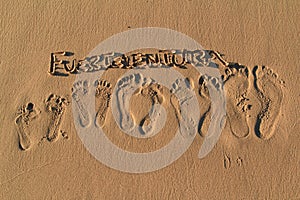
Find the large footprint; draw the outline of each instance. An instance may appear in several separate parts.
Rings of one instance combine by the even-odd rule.
[[[141,74],[132,74],[123,78],[118,82],[117,89],[117,98],[118,108],[120,112],[121,116],[120,117],[120,127],[125,131],[129,131],[133,129],[135,125],[134,119],[129,111],[130,109],[130,99],[132,95],[136,90],[136,89],[141,87],[143,82],[143,78]]]
[[[204,114],[200,119],[198,133],[203,137],[208,137],[211,135],[208,135],[208,130],[210,122],[210,118],[215,116],[211,116],[212,112],[212,103],[218,103],[216,107],[220,106],[224,107],[223,101],[224,102],[225,102],[222,93],[223,89],[223,85],[221,80],[215,77],[210,76],[206,75],[202,75],[199,79],[199,93],[202,98],[207,106],[205,110]],[[221,121],[220,127],[224,126],[225,121]]]
[[[193,119],[189,117],[190,113],[189,114],[189,109],[194,109],[189,107],[191,99],[192,99],[193,95],[193,84],[190,80],[186,78],[187,79],[177,79],[174,84],[173,82],[173,87],[171,90],[172,95],[171,96],[171,103],[175,111],[178,122],[180,126],[180,132],[183,137],[190,137],[195,135],[196,131],[196,123]]]
[[[154,83],[152,80],[149,84],[145,85],[141,91],[141,94],[146,97],[150,98],[152,102],[152,107],[148,115],[145,116],[140,124],[142,128],[143,134],[148,136],[152,135],[159,118],[161,111],[161,110],[157,108],[162,108],[160,107],[155,107],[155,104],[162,104],[164,100],[163,95],[163,90],[162,86],[157,83]]]
[[[261,110],[257,116],[257,120],[255,128],[256,134],[259,138],[266,140],[271,138],[273,136],[275,127],[278,121],[279,116],[282,104],[283,94],[281,86],[283,82],[278,79],[278,75],[268,68],[264,66],[260,67],[256,66],[253,72],[254,72],[255,80],[254,85],[256,90],[257,96],[261,104]]]
[[[224,77],[224,84],[227,95],[227,113],[230,125],[231,130],[234,135],[239,138],[243,138],[249,135],[248,116],[247,111],[252,107],[247,103],[249,99],[247,98],[249,91],[249,71],[247,67],[235,63],[234,65],[228,65],[225,69],[226,74]]]

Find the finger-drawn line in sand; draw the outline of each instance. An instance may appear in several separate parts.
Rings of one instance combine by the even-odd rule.
[[[261,110],[258,115],[256,124],[255,129],[256,135],[260,138],[265,140],[269,139],[273,136],[276,125],[277,124],[281,109],[283,97],[282,86],[284,82],[278,79],[278,75],[269,68],[264,66],[260,67],[256,66],[253,71],[255,78],[254,85],[257,95],[257,97],[260,102],[261,106]]]
[[[201,136],[204,137],[209,137],[209,135],[207,135],[208,127],[203,128],[204,125],[209,124],[209,117],[211,117],[211,107],[212,109],[211,103],[212,103],[210,99],[213,98],[223,98],[220,94],[223,89],[223,86],[222,81],[215,77],[210,76],[203,74],[205,75],[200,76],[199,81],[199,92],[200,96],[204,98],[205,103],[209,105],[204,113],[204,115],[200,118],[198,131]],[[220,126],[223,128],[226,121],[222,121]],[[210,91],[211,93],[208,92]]]
[[[19,142],[20,148],[23,150],[27,150],[31,147],[32,143],[30,138],[30,134],[28,129],[30,124],[32,120],[36,118],[40,112],[40,110],[32,103],[30,102],[26,105],[22,106],[17,113],[18,115],[15,120],[18,130]]]
[[[138,73],[139,74],[132,74],[123,78],[118,82],[117,89],[117,100],[118,108],[120,112],[120,127],[125,131],[129,131],[133,129],[135,125],[135,122],[133,117],[129,111],[130,109],[130,97],[131,97],[133,93],[135,93],[136,89],[141,87],[143,83],[143,79],[142,75]]]
[[[164,102],[163,91],[163,87],[159,84],[152,81],[149,83],[148,83],[142,88],[141,93],[143,96],[148,97],[151,99],[152,107],[150,111],[142,120],[140,124],[141,127],[144,135],[152,135],[155,127],[158,121],[161,110],[155,108],[154,105],[157,104],[161,104]]]
[[[84,80],[86,81],[79,81],[73,84],[72,91],[72,98],[74,99],[76,106],[78,110],[80,125],[81,123],[82,127],[87,127],[90,123],[90,115],[87,110],[86,107],[85,103],[83,101],[84,96],[87,95],[89,89],[89,85],[88,81]]]
[[[196,123],[193,119],[189,117],[188,109],[194,109],[192,108],[188,108],[188,107],[193,96],[193,83],[190,79],[186,78],[184,79],[178,79],[173,83],[171,91],[172,95],[170,100],[172,105],[175,110],[175,113],[179,124],[180,132],[181,133],[183,137],[193,136],[196,132]],[[182,109],[182,108],[186,108],[187,109]]]
[[[96,104],[98,108],[98,110],[96,114],[96,119],[95,124],[100,127],[103,127],[105,123],[110,101],[111,99],[112,89],[111,85],[108,81],[104,80],[97,80],[96,83],[96,95],[95,93],[96,100]]]
[[[47,137],[48,141],[52,142],[57,140],[59,135],[61,123],[62,123],[64,114],[65,114],[66,107],[69,103],[67,99],[63,97],[54,94],[50,94],[46,101],[46,106],[47,110],[51,115],[51,121],[48,130]]]

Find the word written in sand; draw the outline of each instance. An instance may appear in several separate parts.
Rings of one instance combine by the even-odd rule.
[[[146,66],[154,68],[159,67],[173,67],[186,68],[185,65],[188,64],[192,64],[196,67],[215,67],[210,65],[210,57],[208,51],[202,50],[196,50],[192,51],[183,49],[185,50],[160,50],[156,53],[135,53],[127,55],[120,53],[109,53],[87,57],[81,60],[73,59],[74,53],[65,51],[61,52],[57,52],[51,53],[49,74],[53,75],[57,75],[62,74],[66,75],[81,72],[91,72],[101,70],[105,70],[109,68],[119,68],[123,69],[142,68]],[[64,73],[61,72],[62,69]]]

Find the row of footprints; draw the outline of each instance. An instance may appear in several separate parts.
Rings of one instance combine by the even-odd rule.
[[[124,131],[130,132],[138,123],[141,127],[143,135],[152,135],[155,129],[161,111],[159,108],[153,107],[147,115],[143,117],[139,123],[135,122],[135,118],[129,110],[129,102],[132,95],[140,95],[151,101],[152,106],[156,104],[163,104],[165,100],[164,94],[165,92],[162,86],[149,77],[145,77],[141,74],[137,73],[138,74],[132,74],[121,79],[117,85],[117,105],[120,116],[120,128]],[[188,113],[184,113],[180,108],[186,104],[188,104],[190,99],[193,95],[193,86],[189,79],[177,79],[170,92],[171,93],[171,97],[170,101],[175,111],[178,121],[178,123],[181,122],[180,131],[184,136],[191,135],[195,133],[197,127],[197,123],[193,121],[188,117]],[[110,83],[105,80],[98,80],[96,83],[96,92],[95,96],[96,98],[97,112],[95,121],[95,125],[99,127],[103,127],[105,123],[106,115],[109,108],[112,94],[112,87]],[[85,127],[91,124],[91,120],[90,113],[87,111],[86,106],[83,100],[84,96],[88,93],[89,87],[89,83],[86,81],[79,81],[74,84],[72,96],[75,101],[78,112],[79,121],[82,127]]]
[[[259,111],[256,118],[255,131],[256,136],[265,140],[269,139],[273,136],[280,114],[282,108],[283,96],[282,88],[284,85],[284,81],[279,79],[279,75],[271,69],[265,66],[256,66],[251,70],[247,67],[238,63],[227,62],[227,61],[223,59],[222,55],[214,51],[210,51],[210,53],[215,60],[220,62],[219,68],[222,74],[222,79],[226,91],[227,101],[226,109],[229,123],[232,132],[236,137],[241,138],[248,136],[249,132],[249,123],[248,121],[249,117],[248,112],[252,106],[248,102],[252,100],[249,94],[251,93],[259,102]],[[252,84],[250,77],[252,74],[254,82]]]
[[[283,82],[278,79],[278,75],[269,68],[264,66],[260,67],[256,66],[251,70],[249,68],[240,64],[227,62],[218,52],[210,51],[211,56],[216,63],[222,75],[220,79],[206,75],[201,75],[198,80],[198,85],[195,87],[194,81],[188,78],[176,80],[173,84],[171,89],[167,91],[161,85],[150,78],[138,73],[127,76],[118,81],[117,86],[117,102],[120,115],[120,128],[126,131],[130,131],[137,123],[142,127],[142,134],[147,135],[152,135],[156,125],[161,111],[153,108],[139,123],[135,122],[135,118],[129,110],[129,104],[131,96],[139,94],[151,100],[152,105],[162,104],[166,101],[165,97],[167,92],[171,94],[169,100],[175,112],[178,121],[180,132],[184,137],[189,136],[193,136],[198,131],[204,138],[207,131],[204,125],[209,124],[211,106],[205,111],[199,122],[193,121],[188,112],[184,112],[181,108],[189,104],[196,89],[202,100],[207,105],[211,105],[211,97],[219,94],[221,90],[225,89],[226,103],[227,121],[233,134],[240,139],[249,136],[248,110],[252,109],[249,103],[249,93],[251,89],[260,103],[260,110],[256,120],[255,131],[256,136],[262,139],[268,139],[273,136],[275,127],[278,120],[282,104],[283,96],[282,88]],[[65,98],[52,94],[46,101],[46,107],[52,118],[46,138],[50,141],[57,140],[66,107],[69,103]],[[94,122],[96,126],[101,127],[105,126],[106,116],[111,103],[112,91],[112,84],[105,80],[99,80],[95,83],[96,88],[95,95],[97,111]],[[25,150],[31,146],[28,130],[31,121],[35,119],[40,112],[33,103],[29,103],[22,107],[16,119],[20,141],[21,148]],[[72,97],[76,106],[80,123],[82,127],[86,127],[90,125],[92,121],[90,114],[84,101],[84,97],[88,94],[90,87],[89,82],[85,80],[74,83],[72,90]],[[250,82],[251,71],[254,79],[254,84]]]
[[[270,139],[273,135],[275,126],[278,120],[282,104],[283,96],[282,89],[283,81],[278,80],[278,75],[269,68],[256,66],[252,71],[254,78],[254,84],[250,83],[251,70],[247,67],[236,63],[230,63],[223,59],[219,52],[211,51],[210,53],[215,61],[221,63],[218,66],[222,75],[220,79],[204,75],[200,76],[198,83],[198,92],[204,102],[209,105],[211,104],[211,96],[218,95],[221,89],[225,88],[227,121],[233,134],[238,138],[246,138],[249,134],[248,111],[253,107],[249,103],[249,90],[255,90],[253,92],[260,103],[260,110],[256,120],[255,131],[256,136],[262,139]],[[117,88],[117,100],[120,117],[120,128],[126,131],[130,131],[137,124],[141,126],[144,135],[151,135],[156,124],[160,111],[153,109],[143,119],[140,123],[135,122],[135,118],[129,110],[129,104],[131,96],[135,94],[139,94],[149,97],[153,104],[162,104],[165,100],[165,92],[162,86],[150,78],[145,77],[141,74],[131,74],[118,81]],[[170,91],[171,95],[170,101],[175,111],[176,116],[180,125],[180,131],[184,136],[193,135],[197,132],[196,128],[198,124],[198,131],[205,138],[207,130],[200,125],[207,125],[210,118],[210,105],[203,116],[201,116],[199,123],[188,117],[189,113],[185,113],[180,109],[184,104],[188,104],[195,90],[194,81],[187,79],[179,79],[174,82]],[[112,94],[112,85],[103,79],[96,82],[96,101],[100,102],[99,104],[95,122],[97,126],[104,127],[106,116],[109,107]],[[89,85],[87,81],[80,81],[74,84],[72,96],[75,100],[79,113],[79,117],[82,127],[89,126],[91,119],[82,99],[89,89]],[[208,85],[213,87],[208,91]]]
[[[45,100],[46,106],[46,110],[51,115],[51,119],[46,137],[48,141],[52,142],[57,140],[61,131],[60,128],[64,115],[66,108],[69,103],[66,98],[53,94],[52,94]],[[23,150],[28,150],[32,145],[32,141],[30,137],[29,127],[32,121],[37,118],[41,111],[35,104],[30,102],[26,105],[21,107],[18,112],[15,122],[17,126],[19,139],[20,148]]]

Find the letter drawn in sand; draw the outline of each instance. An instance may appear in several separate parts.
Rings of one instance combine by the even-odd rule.
[[[51,119],[50,125],[48,129],[47,137],[48,141],[52,142],[57,140],[59,136],[60,128],[63,118],[63,117],[65,113],[66,107],[69,103],[66,98],[61,97],[54,94],[50,94],[50,95],[46,101],[46,106],[47,110],[51,115]]]
[[[37,117],[40,112],[40,111],[33,103],[29,103],[25,106],[22,106],[18,112],[18,115],[15,121],[16,124],[18,129],[19,142],[21,150],[26,150],[30,148],[32,144],[30,137],[29,128],[31,121]]]
[[[74,59],[70,61],[70,59],[65,59],[67,58],[74,55],[74,54],[75,53],[63,51],[65,52],[59,52],[51,53],[50,61],[50,65],[49,72],[51,75],[69,75],[57,71],[57,69],[63,69],[67,72],[69,73],[73,73],[77,71],[79,67],[81,61],[82,60],[78,61],[75,59]],[[70,66],[70,62],[72,63]],[[63,56],[64,58],[64,59],[62,58]]]

